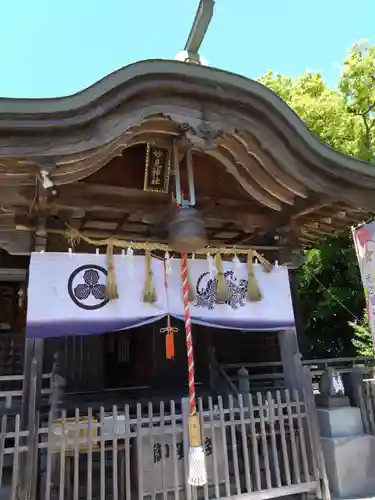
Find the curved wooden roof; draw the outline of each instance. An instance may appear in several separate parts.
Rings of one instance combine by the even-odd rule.
[[[76,183],[94,174],[129,147],[147,141],[167,142],[172,138],[192,145],[195,151],[217,161],[248,195],[249,199],[271,214],[280,213],[275,219],[275,228],[323,207],[334,205],[336,211],[353,209],[353,221],[364,217],[363,212],[375,212],[375,165],[340,154],[318,141],[293,111],[274,93],[255,81],[217,69],[167,60],[149,60],[135,63],[110,75],[88,88],[72,96],[53,99],[0,99],[0,193],[12,185],[13,189],[35,185],[36,171],[35,166],[42,157],[53,157],[56,164],[51,176],[56,185]]]

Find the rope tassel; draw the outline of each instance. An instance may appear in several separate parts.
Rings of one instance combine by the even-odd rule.
[[[167,332],[166,335],[165,341],[166,355],[166,360],[170,360],[174,359],[175,355],[174,333],[175,328],[169,327]]]
[[[143,298],[143,302],[148,303],[152,303],[156,302],[157,298],[155,285],[153,279],[152,269],[151,264],[151,255],[150,251],[146,251],[145,259],[146,267],[146,274],[144,287]]]
[[[253,255],[252,251],[249,251],[248,254],[247,266],[248,270],[248,283],[247,296],[247,300],[251,302],[257,302],[262,300],[262,296],[255,276],[253,262]]]
[[[173,360],[175,356],[175,351],[174,334],[178,332],[178,328],[171,326],[170,316],[168,313],[167,320],[167,326],[160,329],[160,332],[165,334],[165,340],[166,360]],[[164,262],[164,284],[167,296],[167,310],[169,310],[168,297],[168,289],[167,266],[167,259]]]
[[[106,257],[107,263],[107,275],[106,296],[107,300],[115,300],[119,298],[115,277],[113,250],[114,249],[112,241],[109,241],[107,245]]]
[[[220,253],[216,253],[216,265],[218,273],[217,277],[217,281],[216,300],[219,302],[223,303],[230,299],[230,293],[227,282],[224,275],[223,266],[221,257]]]
[[[189,407],[189,440],[190,444],[189,453],[189,460],[188,483],[193,486],[201,486],[207,483],[207,475],[204,451],[201,442],[201,435],[199,423],[199,418],[197,414],[195,384],[194,359],[189,302],[189,294],[188,273],[187,258],[186,254],[182,254],[181,259],[181,270],[182,286],[184,306],[184,315],[188,364]]]
[[[269,273],[273,270],[273,264],[268,261],[261,255],[256,251],[253,251],[254,256],[258,259],[263,268],[264,272]]]

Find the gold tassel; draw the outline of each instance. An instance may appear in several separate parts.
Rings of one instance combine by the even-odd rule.
[[[223,267],[222,261],[220,253],[216,253],[216,265],[218,273],[217,277],[217,281],[216,300],[219,302],[226,302],[230,297],[230,293],[227,282],[224,276]]]
[[[253,260],[253,255],[252,251],[248,251],[248,256],[247,264],[248,270],[248,283],[247,296],[247,300],[251,302],[257,302],[263,299],[254,273]]]
[[[196,298],[195,290],[190,280],[189,272],[188,259],[187,260],[188,278],[188,296],[189,302],[194,302]]]
[[[107,245],[106,259],[107,261],[107,277],[106,296],[107,300],[115,300],[119,298],[117,290],[116,282],[115,277],[114,260],[113,255],[113,243],[111,240]]]
[[[269,273],[273,270],[273,264],[271,263],[256,251],[253,251],[254,256],[258,259],[263,268],[264,272]]]
[[[80,240],[80,235],[79,231],[73,228],[68,227],[65,233],[65,235],[68,241],[69,246],[72,248],[74,248],[76,244],[79,244]]]
[[[144,287],[143,298],[143,302],[148,303],[154,303],[157,299],[155,286],[153,280],[152,270],[151,263],[151,254],[149,250],[146,250],[145,258],[146,260],[146,274]]]

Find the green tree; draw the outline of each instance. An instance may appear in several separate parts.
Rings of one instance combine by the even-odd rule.
[[[368,321],[368,315],[366,309],[361,320],[356,322],[349,322],[349,325],[353,328],[354,332],[353,345],[355,346],[357,354],[361,356],[372,356],[373,354],[372,337]]]
[[[364,160],[370,161],[374,161],[375,141],[374,127],[375,122],[375,47],[364,43],[354,45],[345,59],[343,71],[339,83],[339,88],[344,101],[346,111],[354,116],[356,125],[355,129],[354,142],[355,146],[350,154]]]
[[[309,72],[295,79],[270,71],[260,78],[261,82],[280,96],[300,117],[310,129],[322,142],[343,153],[363,160],[375,161],[375,48],[365,43],[360,43],[353,46],[345,59],[337,89],[330,89],[325,83],[321,74]],[[310,348],[310,356],[333,356],[361,354],[368,348],[368,331],[365,335],[366,319],[363,315],[364,296],[355,254],[349,230],[343,233],[326,239],[314,248],[306,252],[306,260],[298,271],[299,289],[303,316]]]

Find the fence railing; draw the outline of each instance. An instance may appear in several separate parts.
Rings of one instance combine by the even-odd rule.
[[[9,409],[16,405],[20,405],[22,401],[23,389],[23,385],[24,375],[6,375],[4,376],[0,376],[0,410],[4,408]],[[42,387],[41,392],[42,396],[47,396],[51,394],[52,390],[52,374],[42,374]]]
[[[77,408],[73,415],[62,411],[57,418],[50,412],[48,420],[37,423],[35,432],[20,429],[20,416],[12,419],[4,415],[1,420],[0,451],[0,493],[6,494],[9,500],[16,500],[20,494],[28,498],[78,500],[83,496],[90,500],[111,498],[115,500],[139,498],[190,499],[193,493],[187,483],[189,449],[186,400],[143,406],[138,404],[134,415],[128,405],[123,408],[115,407],[107,414],[102,407],[98,414],[90,410],[83,416]],[[204,499],[246,495],[256,498],[267,498],[319,491],[322,474],[319,465],[315,425],[311,405],[305,395],[284,390],[273,393],[240,395],[236,398],[199,399],[198,405],[208,478],[208,484],[198,489],[198,497]],[[19,467],[20,462],[26,464],[24,469]]]
[[[263,392],[268,390],[283,389],[285,386],[285,378],[282,361],[274,361],[270,362],[252,363],[222,364],[220,366],[225,372],[233,384],[237,387],[239,379],[238,371],[244,368],[249,372],[248,379],[251,389],[259,390]],[[346,357],[336,358],[308,359],[302,360],[302,365],[308,368],[311,374],[313,381],[314,387],[317,391],[320,378],[324,372],[328,367],[332,367],[337,372],[343,375],[349,374],[355,371],[361,371],[365,377],[373,377],[375,368],[375,357]]]
[[[363,429],[366,434],[370,434],[375,436],[375,379],[366,379],[364,380],[360,379],[356,385],[356,394],[359,408],[360,408],[362,417]]]

